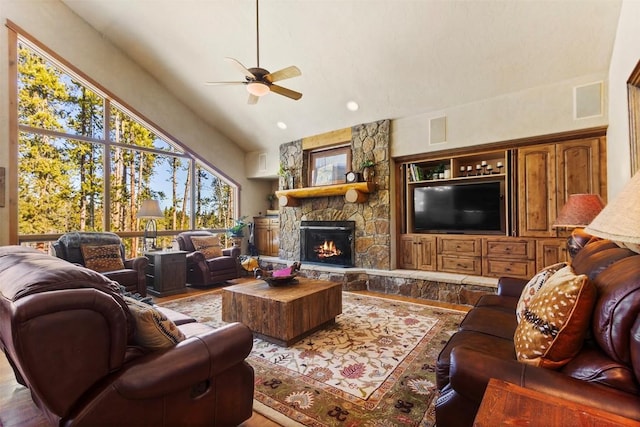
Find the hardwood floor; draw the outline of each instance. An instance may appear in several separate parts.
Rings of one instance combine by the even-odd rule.
[[[1,354],[0,359],[0,427],[34,427],[51,426],[33,402],[28,390],[16,382],[12,369],[5,357]],[[414,299],[405,297],[390,296],[368,291],[358,291],[357,293],[429,305],[468,311],[469,307]],[[278,424],[255,412],[252,417],[243,423],[240,427],[276,427]],[[188,288],[187,294],[183,294],[153,299],[157,303],[164,302],[212,291]]]

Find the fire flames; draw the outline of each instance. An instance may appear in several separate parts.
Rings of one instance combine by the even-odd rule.
[[[325,239],[324,243],[314,248],[314,251],[319,259],[329,258],[341,255],[342,251],[337,247],[333,241],[326,241]]]

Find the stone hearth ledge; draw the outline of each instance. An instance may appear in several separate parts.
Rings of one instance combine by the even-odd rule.
[[[301,275],[305,277],[342,283],[344,291],[366,290],[391,295],[405,296],[454,304],[473,305],[483,295],[496,293],[498,279],[485,277],[438,272],[399,269],[393,270],[387,270],[337,267],[303,263],[301,267]],[[274,257],[260,256],[260,267],[277,269],[289,266],[294,262]]]

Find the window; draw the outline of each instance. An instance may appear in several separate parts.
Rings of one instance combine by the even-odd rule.
[[[351,170],[351,150],[350,146],[344,146],[323,150],[313,151],[309,152],[310,186],[319,186],[343,183],[345,182],[345,174]]]
[[[177,142],[156,129],[143,118],[124,107],[121,102],[108,96],[74,71],[26,39],[18,37],[17,52],[18,192],[18,236],[59,234],[70,231],[90,231],[141,232],[146,224],[135,216],[143,200],[158,199],[165,217],[157,221],[159,230],[181,230],[197,228],[225,229],[232,225],[237,207],[237,188]],[[134,248],[139,245],[135,239],[129,246]]]

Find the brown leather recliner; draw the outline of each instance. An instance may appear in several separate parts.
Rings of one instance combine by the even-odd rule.
[[[139,294],[146,297],[147,293],[145,270],[148,264],[148,259],[143,256],[127,259],[125,256],[125,250],[121,240],[117,234],[109,232],[70,232],[61,236],[53,245],[54,252],[57,257],[73,263],[85,266],[85,262],[82,251],[82,245],[92,245],[96,246],[105,245],[120,245],[120,252],[125,268],[112,271],[100,272],[104,275],[122,285],[129,292]]]
[[[503,278],[499,280],[497,295],[483,296],[466,316],[457,332],[450,339],[441,352],[436,363],[437,383],[440,395],[436,403],[436,422],[439,427],[462,427],[472,425],[490,378],[496,378],[550,395],[570,400],[640,421],[640,255],[607,240],[587,239],[581,234],[581,242],[589,241],[575,255],[572,266],[576,274],[585,274],[595,286],[597,295],[591,318],[591,328],[579,353],[567,364],[557,370],[531,366],[517,361],[513,338],[517,326],[516,307],[526,280]]]
[[[251,331],[244,325],[237,323],[214,329],[174,312],[182,321],[177,327],[188,337],[176,345],[162,350],[145,350],[132,344],[136,323],[132,321],[132,314],[119,292],[119,287],[105,276],[32,249],[18,246],[0,247],[0,346],[14,370],[17,381],[28,388],[34,401],[54,426],[236,426],[252,416],[254,381],[253,368],[245,362],[253,343]],[[169,309],[162,312],[170,316]]]
[[[241,275],[239,259],[240,251],[240,247],[235,247],[222,249],[222,256],[207,259],[201,251],[196,251],[191,238],[193,236],[205,237],[210,236],[216,236],[212,233],[207,231],[189,231],[180,233],[176,238],[180,250],[189,252],[186,256],[187,262],[187,284],[196,287],[204,287],[222,283],[228,280],[237,278]]]

